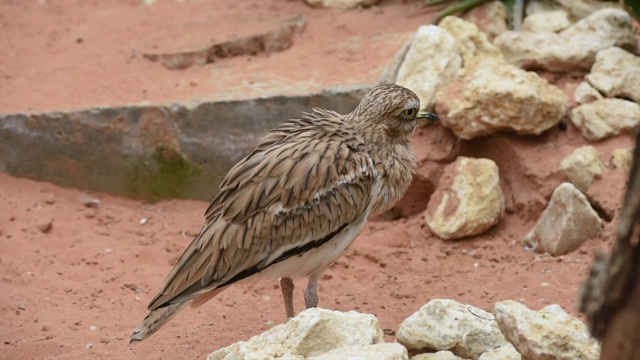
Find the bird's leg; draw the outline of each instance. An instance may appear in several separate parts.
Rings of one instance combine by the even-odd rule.
[[[319,274],[312,274],[309,278],[308,286],[307,287],[304,296],[306,307],[307,309],[317,307],[318,302],[317,291],[317,287]]]
[[[292,279],[288,277],[280,277],[280,283],[284,301],[286,313],[287,318],[291,318],[294,317],[293,297],[294,283]]]

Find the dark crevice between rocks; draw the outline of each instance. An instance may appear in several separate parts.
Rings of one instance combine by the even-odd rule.
[[[591,200],[593,199],[588,199],[591,206],[601,219],[608,223],[612,221],[613,219],[613,214],[611,214],[607,211],[595,201]]]

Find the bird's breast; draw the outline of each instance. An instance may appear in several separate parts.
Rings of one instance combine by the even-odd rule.
[[[374,201],[374,213],[378,214],[387,210],[394,206],[396,202],[402,198],[408,189],[412,181],[413,175],[417,168],[417,159],[409,146],[404,146],[399,149],[395,149],[386,159],[378,162],[378,170],[381,190],[379,195]]]

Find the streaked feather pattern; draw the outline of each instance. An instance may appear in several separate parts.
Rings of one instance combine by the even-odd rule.
[[[259,271],[268,267],[275,259],[268,257],[279,249],[303,246],[306,242],[316,240],[312,233],[327,234],[356,219],[369,203],[372,187],[377,172],[363,142],[353,128],[341,121],[339,115],[332,112],[315,109],[300,120],[286,122],[263,138],[255,150],[231,169],[220,186],[220,190],[205,214],[206,221],[200,233],[189,246],[167,278],[162,290],[149,306],[150,311],[170,304],[174,298],[196,297],[204,292],[223,286],[243,271],[254,268]],[[322,176],[318,176],[323,165]],[[341,202],[349,206],[338,206]]]
[[[149,313],[132,334],[131,341],[141,341],[153,333],[188,304],[201,305],[233,283],[264,273],[274,276],[311,276],[310,286],[314,297],[318,274],[332,261],[342,254],[362,230],[370,215],[389,209],[407,190],[416,167],[416,160],[406,137],[418,126],[419,98],[410,90],[394,85],[383,85],[369,91],[354,111],[346,115],[340,115],[332,111],[316,109],[298,119],[286,121],[262,138],[254,151],[231,168],[221,183],[219,191],[205,213],[205,222],[200,232],[189,245],[167,277],[160,291],[148,305]],[[293,312],[291,304],[286,313]]]

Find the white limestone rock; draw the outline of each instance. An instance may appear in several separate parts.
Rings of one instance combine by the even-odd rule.
[[[599,100],[577,106],[570,111],[570,118],[583,137],[591,141],[597,141],[626,132],[634,128],[640,124],[640,105],[630,101],[614,98],[604,98]]]
[[[546,252],[554,256],[566,254],[578,248],[582,243],[597,236],[602,227],[602,221],[589,203],[585,195],[570,183],[563,183],[554,190],[549,203],[534,227],[524,238],[524,244],[531,249],[541,252]]]
[[[617,47],[612,47],[601,51],[596,56],[595,61],[590,73],[586,76],[586,80],[607,97],[623,97],[632,100],[637,103],[640,103],[640,57],[634,55],[624,50]]]
[[[456,356],[456,355],[449,351],[436,351],[438,352],[430,353],[425,353],[417,355],[411,358],[411,360],[465,360],[464,358]]]
[[[377,4],[381,0],[305,0],[305,2],[311,6],[316,7],[329,8],[344,9],[350,9],[360,7],[367,7],[372,6]]]
[[[487,135],[503,130],[524,134],[538,135],[558,124],[566,113],[568,100],[564,92],[533,72],[524,71],[497,58],[487,57],[480,57],[465,65],[464,74],[454,81],[440,89],[436,94],[436,111],[439,115],[444,126],[450,129],[460,138],[470,139]]]
[[[403,346],[397,343],[376,343],[378,344],[366,345],[353,345],[335,349],[320,355],[307,357],[305,360],[367,360],[371,359],[382,360],[409,360],[407,349]]]
[[[606,170],[598,152],[593,146],[584,146],[574,150],[570,155],[563,159],[560,165],[560,170],[577,189],[585,194],[589,188],[596,180],[600,179]]]
[[[576,88],[574,92],[574,99],[578,104],[582,104],[595,101],[603,98],[602,94],[588,83],[587,81],[582,81]]]
[[[524,20],[522,26],[522,31],[538,33],[549,32],[553,33],[558,32],[567,28],[572,24],[568,14],[565,10],[560,9],[548,12],[541,12],[527,16]]]
[[[521,354],[519,353],[511,343],[505,345],[493,350],[488,351],[484,353],[480,356],[478,360],[521,360],[522,358]]]
[[[397,84],[413,90],[419,98],[423,109],[429,109],[433,107],[434,95],[438,87],[451,81],[456,77],[462,65],[462,59],[459,52],[457,43],[452,35],[438,26],[429,25],[420,27],[414,37],[403,62],[399,68],[396,81]]]
[[[566,1],[558,0],[557,3],[561,5],[561,7],[567,11],[572,18],[577,19],[581,19],[586,17],[602,9],[607,8],[620,8],[619,4],[616,4],[616,2],[602,1],[596,0],[574,0]]]
[[[632,150],[634,149],[619,148],[613,149],[611,160],[611,164],[614,169],[618,169],[629,172],[631,168],[633,155]]]
[[[237,359],[252,360],[260,360],[273,358],[288,359],[304,359],[311,356],[321,355],[332,350],[355,345],[364,346],[383,342],[383,333],[375,316],[351,311],[346,313],[316,308],[312,308],[304,311],[284,324],[280,324],[261,334],[257,335],[246,341],[241,341],[211,353],[207,360],[233,360]]]
[[[498,328],[491,314],[483,310],[448,299],[437,299],[430,301],[401,323],[396,339],[401,344],[413,351],[436,350],[447,350],[460,357],[476,359],[483,353],[489,350],[495,349],[507,343]]]
[[[525,16],[530,16],[534,14],[545,12],[549,12],[559,10],[563,8],[554,1],[546,0],[529,0],[525,2]]]
[[[507,11],[506,7],[502,1],[495,0],[493,1],[489,1],[474,7],[463,15],[462,18],[467,21],[475,24],[479,30],[486,34],[490,40],[494,39],[498,35],[508,30],[507,21]]]
[[[438,25],[447,31],[454,37],[456,41],[465,66],[475,58],[480,57],[493,57],[502,59],[502,55],[499,49],[490,42],[486,34],[480,31],[476,25],[470,22],[464,20],[456,16],[446,16]]]
[[[529,309],[521,303],[509,300],[496,303],[494,313],[499,327],[506,338],[525,359],[570,360],[595,360],[600,358],[600,347],[595,339],[591,337],[585,324],[565,312],[560,306],[555,304],[547,306],[537,312]]]
[[[434,234],[443,239],[457,239],[481,233],[487,230],[499,222],[504,213],[505,206],[503,194],[500,185],[499,169],[493,160],[459,157],[455,162],[446,166],[437,188],[429,201],[425,215],[426,223]]]
[[[558,34],[548,32],[540,33],[508,31],[496,37],[494,43],[502,52],[507,61],[519,67],[527,69],[542,69],[554,72],[565,72],[579,70],[589,70],[595,61],[596,54],[601,50],[613,46],[629,48],[635,46],[636,41],[631,18],[627,12],[619,9],[607,8],[598,11],[572,25]]]

